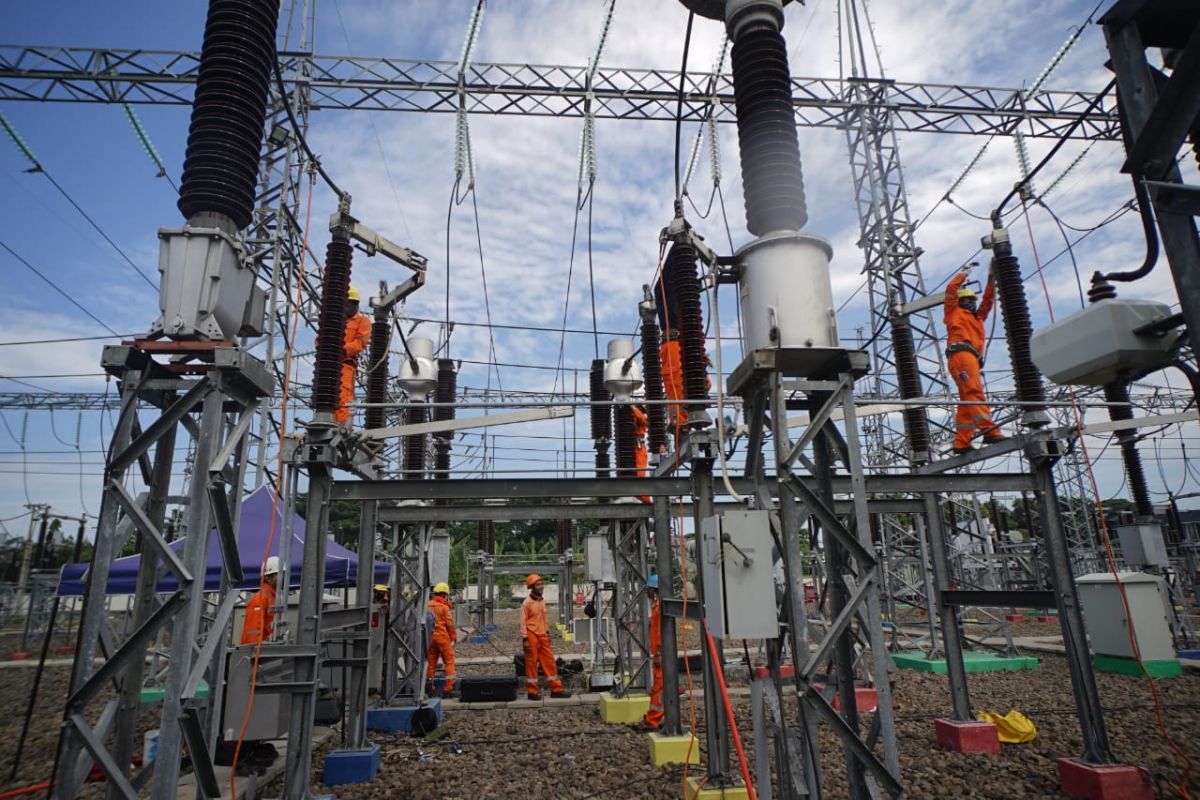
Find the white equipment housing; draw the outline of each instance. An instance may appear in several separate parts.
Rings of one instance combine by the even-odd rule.
[[[1065,319],[1037,331],[1031,339],[1031,356],[1039,370],[1057,384],[1100,386],[1162,367],[1170,360],[1170,351],[1175,339],[1174,333],[1139,334],[1134,331],[1173,315],[1168,305],[1152,301],[1114,298],[1097,302]]]
[[[829,264],[833,251],[828,241],[814,235],[787,231],[769,233],[744,246],[735,255],[744,268],[739,282],[747,351],[775,348],[836,348],[840,346],[833,300]]]

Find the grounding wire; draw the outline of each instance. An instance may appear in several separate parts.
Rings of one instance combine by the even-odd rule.
[[[681,131],[682,125],[682,109],[685,90],[689,49],[695,13],[689,10],[685,33],[677,97],[677,105],[675,119],[674,174],[675,200],[677,209],[682,205],[682,188],[680,172]]]
[[[498,361],[491,315],[486,271],[482,241],[476,190],[472,186],[471,193],[474,215],[475,230],[480,263],[481,277],[490,353],[493,362]],[[503,386],[498,366],[493,364],[497,385],[502,392]],[[490,370],[487,384],[490,390]]]
[[[57,285],[27,260],[17,253],[4,241],[0,239],[0,246],[50,286],[59,294],[115,337],[119,337],[115,330],[103,322],[90,311]]]

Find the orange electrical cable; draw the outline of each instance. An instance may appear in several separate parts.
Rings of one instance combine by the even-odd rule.
[[[709,651],[714,661],[714,670],[729,724],[749,800],[757,800],[757,796],[750,776],[741,738],[736,723],[723,674],[723,666],[718,658],[715,641],[705,622],[703,622],[703,633],[707,642]]]
[[[1091,486],[1096,499],[1096,510],[1099,521],[1106,563],[1113,576],[1121,598],[1126,620],[1131,620],[1132,616],[1125,588],[1118,571],[1102,500],[1085,440],[1083,416],[1073,388],[1067,388],[1078,435],[1078,439]],[[1166,743],[1182,760],[1184,764],[1182,787],[1163,776],[1163,781],[1180,797],[1191,800],[1192,796],[1188,789],[1193,766],[1185,751],[1181,749],[1167,727],[1161,698],[1154,680],[1145,666],[1132,624],[1126,623],[1126,630],[1135,660],[1151,692],[1159,732]],[[1051,323],[1056,321],[1047,284],[1038,253],[1028,213],[1025,219],[1037,270],[1046,300]]]
[[[316,174],[310,167],[303,240],[297,269],[296,292],[291,330],[286,348],[280,416],[279,441],[276,476],[269,533],[260,570],[260,580],[265,569],[276,532],[279,498],[282,491],[283,471],[283,440],[287,432],[287,416],[292,362],[302,302],[305,271],[305,262],[308,250],[308,236]],[[255,645],[247,705],[235,746],[231,764],[230,781],[231,797],[237,798],[236,775],[239,757],[254,706],[261,651],[263,642],[261,638]],[[282,587],[286,610],[288,585]]]

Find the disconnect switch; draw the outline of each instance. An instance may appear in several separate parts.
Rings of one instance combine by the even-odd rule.
[[[701,526],[701,558],[704,586],[704,605],[709,631],[716,637],[754,639],[778,637],[778,630],[772,550],[768,511],[760,510],[731,510],[722,515],[704,519]]]

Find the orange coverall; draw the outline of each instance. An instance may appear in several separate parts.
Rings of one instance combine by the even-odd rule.
[[[522,615],[519,628],[519,633],[525,645],[524,649],[527,696],[531,699],[537,699],[539,694],[538,677],[538,669],[539,663],[548,683],[551,692],[561,692],[564,688],[557,674],[555,659],[551,646],[548,631],[546,607],[543,598],[534,598],[531,593],[522,603]]]
[[[372,323],[368,315],[357,313],[347,320],[344,336],[344,358],[341,370],[341,378],[339,404],[334,416],[337,423],[345,423],[349,421],[350,413],[348,406],[354,399],[354,389],[358,357],[369,345]]]
[[[994,304],[994,284],[989,280],[976,312],[958,306],[958,292],[967,276],[960,272],[947,285],[944,303],[944,320],[947,330],[947,350],[953,350],[955,345],[967,344],[976,351],[960,350],[948,353],[948,368],[958,388],[960,400],[967,402],[957,407],[954,447],[959,449],[968,448],[977,428],[986,439],[998,436],[1001,432],[991,418],[990,407],[981,403],[986,400],[981,375],[981,359],[984,354],[985,338],[984,323]]]
[[[635,439],[634,454],[636,473],[637,477],[646,477],[648,461],[648,455],[646,438],[648,430],[648,419],[647,412],[640,406],[634,405],[632,409],[633,431]],[[645,503],[652,502],[648,496],[642,496],[638,499]]]
[[[247,603],[240,644],[256,644],[269,639],[273,632],[273,609],[276,599],[276,592],[275,588],[264,582]]]
[[[444,673],[445,677],[444,692],[449,693],[453,690],[456,678],[454,644],[457,640],[457,632],[453,620],[452,605],[446,598],[436,595],[429,601],[428,608],[434,619],[434,624],[428,656],[427,681],[432,684],[439,657],[444,665]]]
[[[664,718],[663,694],[663,678],[661,644],[661,611],[660,600],[656,597],[651,613],[649,629],[649,644],[653,667],[653,679],[651,691],[649,708],[643,719],[644,724],[655,729],[659,728]]]

